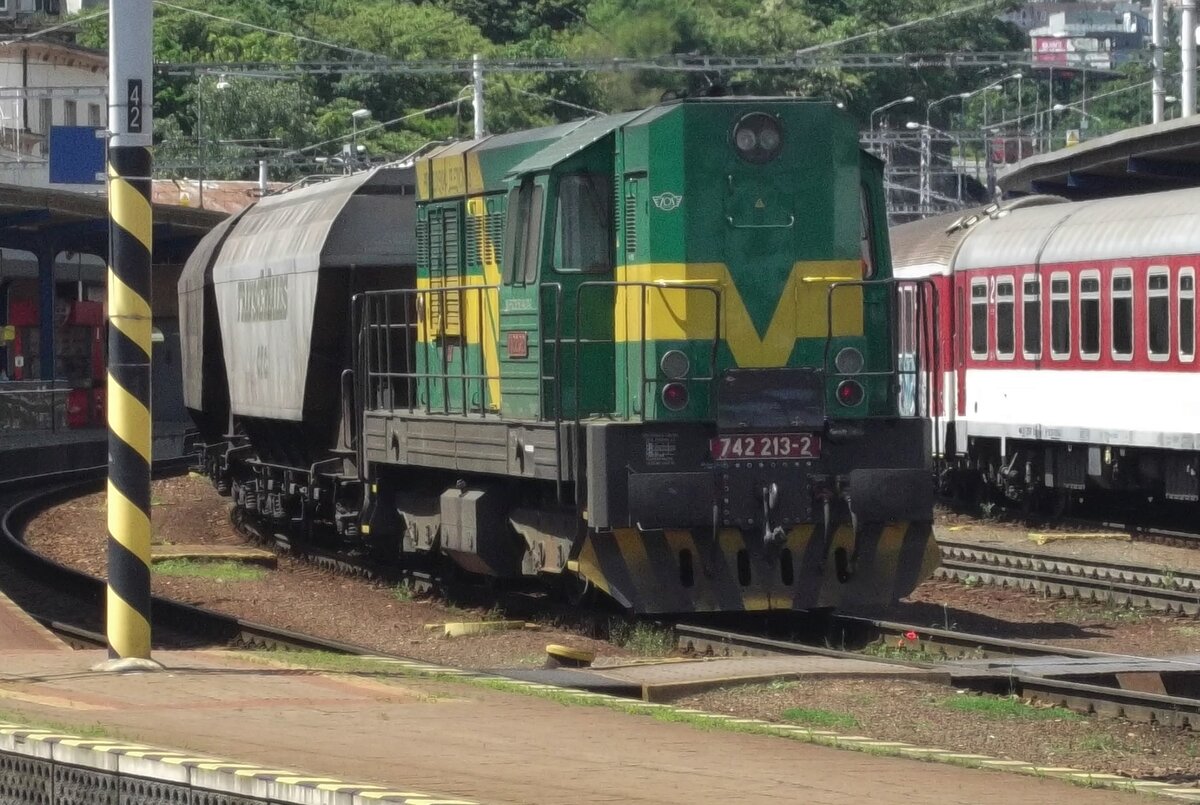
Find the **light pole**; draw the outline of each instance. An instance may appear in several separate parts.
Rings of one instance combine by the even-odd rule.
[[[932,135],[936,133],[946,138],[955,144],[958,149],[960,164],[965,158],[964,147],[961,139],[955,135],[927,124],[923,124],[913,121],[906,122],[906,128],[911,131],[921,131],[922,137],[922,150],[921,155],[924,193],[929,197],[928,201],[931,202],[932,192],[931,188],[932,170]],[[961,205],[963,198],[963,181],[961,165],[956,166],[951,159],[951,166],[955,173],[957,186],[957,199]],[[927,179],[923,176],[927,171],[929,175]]]
[[[870,113],[869,120],[869,132],[874,133],[874,118],[876,114],[885,111],[898,105],[915,102],[915,96],[909,95],[902,98],[896,99],[876,108]]]
[[[345,164],[345,171],[349,173],[354,171],[353,165],[357,166],[358,158],[357,129],[358,120],[368,119],[371,115],[370,109],[360,108],[355,110],[351,113],[352,125],[352,133],[351,150]]]
[[[931,112],[934,107],[942,103],[950,100],[957,99],[964,101],[971,96],[972,93],[966,92],[961,92],[944,97],[927,103],[925,125],[930,125],[931,119]]]
[[[197,139],[200,156],[198,171],[198,205],[200,209],[204,209],[204,185],[206,169],[206,150],[204,144],[203,126],[202,122],[203,98],[202,84],[198,84],[196,109],[197,119]],[[218,79],[215,86],[218,91],[225,91],[230,85],[223,73]]]

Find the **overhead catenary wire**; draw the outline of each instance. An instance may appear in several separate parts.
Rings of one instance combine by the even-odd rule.
[[[997,4],[1000,0],[983,0],[983,1],[959,8],[949,10],[915,20],[907,21],[849,37],[833,42],[819,44],[797,50],[795,54],[800,55],[843,46],[850,43],[883,35],[951,17],[956,16]]]
[[[384,55],[347,46],[320,40],[291,32],[276,30],[252,23],[211,13],[161,0],[153,0],[155,5],[223,22],[261,32],[289,38],[327,48],[368,57],[372,59],[387,59]]]

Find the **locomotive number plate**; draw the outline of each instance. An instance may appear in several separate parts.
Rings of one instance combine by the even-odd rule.
[[[776,459],[811,459],[820,457],[821,440],[818,435],[799,433],[789,434],[741,434],[715,437],[710,440],[710,448],[712,456],[715,460],[739,460],[769,458]]]

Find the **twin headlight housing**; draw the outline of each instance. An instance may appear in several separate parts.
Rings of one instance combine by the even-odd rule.
[[[742,159],[753,164],[763,164],[776,158],[783,149],[783,134],[782,127],[778,119],[771,115],[759,112],[754,112],[745,115],[739,119],[732,130],[731,139],[735,150]]]

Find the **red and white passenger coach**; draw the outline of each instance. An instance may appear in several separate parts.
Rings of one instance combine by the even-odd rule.
[[[1074,491],[1089,489],[1119,490],[1190,501],[1200,500],[1200,379],[1196,359],[1196,275],[1200,267],[1200,188],[1074,203],[1055,197],[1033,196],[966,214],[955,214],[902,225],[891,231],[897,277],[931,277],[938,289],[940,372],[935,384],[936,449],[957,478],[981,479],[1016,500],[1034,500],[1048,491],[1065,500]]]

